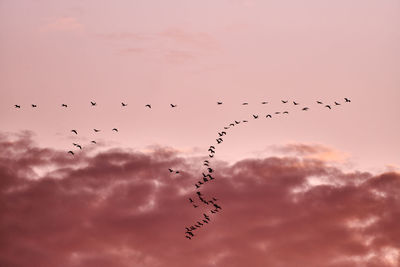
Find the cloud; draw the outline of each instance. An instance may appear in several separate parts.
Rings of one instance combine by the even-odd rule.
[[[79,22],[77,18],[73,17],[59,17],[61,18],[56,18],[47,23],[40,28],[40,31],[45,32],[82,32],[84,29],[84,25]]]
[[[210,224],[196,232],[195,238],[189,241],[184,238],[184,227],[196,221],[202,213],[209,210],[205,204],[194,210],[188,203],[188,197],[194,197],[193,184],[202,176],[194,158],[183,157],[174,150],[160,148],[144,153],[123,149],[112,149],[95,154],[82,152],[73,157],[64,152],[36,146],[28,132],[18,136],[0,135],[0,236],[0,266],[86,266],[145,266],[192,266],[325,266],[399,266],[400,232],[398,225],[400,218],[400,173],[390,172],[375,176],[364,172],[346,173],[316,158],[288,157],[272,157],[261,159],[246,159],[231,165],[221,161],[213,163],[216,180],[211,184],[207,184],[202,191],[205,196],[217,196],[223,209],[219,214],[212,215]],[[339,183],[314,185],[308,182],[310,177],[326,177]],[[181,170],[179,175],[170,175],[169,167]],[[48,172],[36,173],[34,169],[52,167]]]

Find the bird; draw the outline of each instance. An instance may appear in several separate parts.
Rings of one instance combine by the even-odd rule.
[[[35,104],[30,105],[34,108],[36,108],[38,106]]]
[[[220,206],[214,203],[215,204],[213,204],[216,209],[222,209]]]
[[[347,98],[344,98],[345,102],[351,102],[351,100]]]
[[[170,167],[168,170],[172,173],[173,171]]]
[[[267,117],[265,118],[271,118],[273,117],[269,114],[265,116]]]
[[[236,125],[232,123],[228,126],[234,126]]]
[[[169,105],[173,108],[178,106],[175,104],[176,105],[172,104],[171,104]]]
[[[253,114],[254,119],[259,119],[257,118],[260,116],[256,115]]]
[[[76,130],[75,131],[74,129],[70,131],[76,134],[78,134]]]
[[[331,106],[329,105],[324,106],[328,108],[331,109]]]
[[[213,171],[213,169],[212,168],[208,168],[208,170],[211,174]]]
[[[235,123],[238,124],[240,123],[240,121],[236,121],[235,119]]]
[[[190,241],[191,239],[191,237],[186,235],[184,236],[189,239]]]
[[[283,114],[288,114],[289,112],[288,111],[284,111]]]
[[[294,101],[293,102],[294,105],[298,105],[300,104]]]
[[[96,144],[98,143],[95,141],[91,141],[91,143]]]
[[[209,157],[212,158],[215,156],[212,154],[210,154]]]
[[[334,104],[337,105],[341,105],[341,104],[335,101]]]
[[[199,185],[195,184],[196,188],[199,188]]]
[[[121,101],[121,105],[124,107],[128,105],[127,104],[122,102]]]
[[[280,112],[275,112],[275,114],[280,114]]]
[[[208,224],[209,222],[203,219],[203,222]]]
[[[208,179],[205,177],[203,177],[203,181],[206,182],[208,182]]]
[[[19,105],[14,105],[15,108],[21,108],[21,106]]]
[[[221,138],[219,138],[217,139],[216,140],[219,145],[223,140]]]
[[[289,100],[284,101],[286,100],[281,100],[282,103],[287,103],[288,101]]]
[[[266,104],[269,103],[265,101],[263,102],[262,103],[262,104]]]
[[[112,131],[118,132],[118,129],[117,128],[113,128]]]
[[[68,106],[66,104],[62,104],[61,106],[67,108]]]
[[[248,121],[247,120],[243,120],[242,122],[247,123]]]
[[[203,161],[209,163],[209,161],[207,160],[205,160]],[[211,147],[213,147],[212,145]]]
[[[211,152],[209,153],[215,153],[215,151],[214,150],[210,148],[210,149],[207,150]]]
[[[315,101],[319,104],[323,104],[323,102],[319,101]]]
[[[101,131],[97,129],[93,129],[95,133],[96,132],[100,132]]]
[[[194,209],[195,208],[199,207],[197,205],[193,205]]]
[[[305,107],[301,110],[306,111],[310,108],[306,107]]]
[[[74,155],[74,152],[72,151],[68,151],[69,154]]]
[[[218,105],[222,105],[224,103],[222,102],[217,102]]]
[[[92,101],[90,102],[92,106],[94,106],[98,103]]]
[[[145,107],[151,108],[151,105],[150,104],[146,104]]]
[[[225,130],[226,128],[226,130],[230,128],[228,127],[224,127]]]
[[[190,197],[189,199],[190,203],[193,203],[193,201]]]
[[[179,171],[175,171],[176,175],[177,174],[181,173]]]
[[[211,145],[210,148],[215,149],[215,147]],[[207,160],[207,162],[208,162],[208,161]]]
[[[247,104],[249,103],[246,102],[242,103],[242,105],[249,105]]]
[[[75,146],[77,146],[79,144],[75,143],[71,143]]]
[[[194,234],[190,231],[185,232],[192,236],[194,236]]]
[[[80,149],[82,149],[82,146],[78,144],[75,146],[78,147]]]

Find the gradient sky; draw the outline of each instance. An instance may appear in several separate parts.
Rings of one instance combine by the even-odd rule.
[[[10,235],[8,242],[15,243],[0,259],[11,266],[24,266],[24,262],[14,262],[15,255],[23,251],[29,254],[27,258],[44,266],[43,255],[51,246],[52,231],[42,232],[28,223],[30,215],[38,214],[43,201],[36,194],[52,200],[59,197],[47,191],[52,185],[68,193],[63,201],[79,207],[79,200],[71,200],[70,190],[95,207],[70,211],[73,216],[92,225],[99,215],[103,225],[93,225],[93,234],[85,237],[84,228],[70,228],[71,235],[58,237],[54,240],[66,246],[55,253],[47,265],[74,266],[123,266],[140,261],[143,266],[183,266],[208,239],[221,232],[215,254],[207,254],[209,262],[196,262],[194,266],[233,266],[247,260],[233,257],[240,251],[240,241],[251,244],[245,250],[254,266],[295,266],[297,261],[309,266],[321,266],[323,257],[333,260],[325,266],[355,266],[395,266],[399,258],[399,240],[389,240],[392,233],[378,232],[393,223],[399,203],[389,187],[398,188],[400,167],[400,106],[400,2],[396,0],[307,1],[217,0],[120,1],[86,0],[53,1],[1,0],[0,5],[0,120],[1,142],[5,149],[0,160],[0,168],[6,180],[2,182],[2,203],[6,203],[2,231],[11,235],[15,231],[20,235],[17,242]],[[82,185],[75,179],[94,178],[102,169],[98,162],[114,170],[114,153],[123,153],[116,158],[155,169],[147,175],[153,179],[162,173],[159,161],[177,164],[185,171],[184,178],[194,179],[199,171],[198,161],[206,156],[208,146],[214,144],[217,133],[233,120],[250,120],[245,127],[236,127],[218,149],[216,159],[230,191],[220,184],[217,191],[224,191],[227,208],[240,191],[235,185],[236,168],[250,170],[249,185],[244,184],[243,198],[250,206],[255,201],[272,201],[279,208],[298,209],[315,200],[323,203],[306,215],[294,213],[292,217],[277,210],[261,211],[264,206],[252,208],[243,218],[263,222],[274,216],[266,230],[261,228],[265,241],[257,240],[258,225],[244,226],[244,220],[230,226],[231,230],[220,230],[245,207],[236,206],[188,252],[184,240],[179,241],[170,258],[156,249],[124,239],[125,224],[108,247],[99,236],[105,230],[111,239],[118,226],[107,220],[107,213],[113,214],[111,206],[152,199],[152,186],[141,182],[143,174],[134,168],[110,176],[118,183],[126,184],[129,175],[133,176],[132,192],[143,189],[145,193],[136,199],[128,194],[107,204],[97,204],[99,195],[114,190],[115,182],[86,185],[88,192],[77,190]],[[314,221],[348,188],[367,195],[374,191],[380,177],[389,180],[380,191],[392,205],[385,216],[381,214],[382,200],[368,199],[365,210],[355,209],[352,197],[342,202],[350,206],[330,210],[330,216],[338,215],[331,232],[322,221],[321,232],[341,236],[353,233],[349,249],[337,239],[331,247],[320,245],[325,241],[309,233],[284,243],[281,236],[286,226],[293,231],[297,215],[302,223]],[[260,196],[251,199],[258,181],[273,176],[262,172],[264,163],[278,171],[275,177],[281,177],[282,170],[296,168],[293,180],[276,186],[286,194],[264,199]],[[170,204],[178,207],[189,192],[186,180],[182,188],[169,185],[163,189],[171,193]],[[158,214],[160,207],[172,213],[175,209],[167,209],[164,202],[152,200],[159,205],[140,224],[147,224],[150,217],[168,221],[165,214]],[[75,157],[76,167],[72,166],[66,151],[73,149],[72,142],[82,143],[84,150]],[[340,228],[352,220],[367,220],[360,233]],[[303,258],[291,247],[304,240],[313,244],[303,249],[307,257]],[[36,251],[29,244],[42,235],[50,240]],[[343,104],[330,110],[315,104],[316,99],[331,105],[335,100]],[[265,114],[285,110],[291,112],[266,121]],[[167,221],[172,233],[181,230],[181,223]],[[182,221],[191,221],[193,210],[182,210]],[[55,225],[61,223],[45,216],[38,224]],[[128,249],[134,259],[120,258],[120,249]],[[43,151],[31,165],[28,152]],[[325,195],[319,186],[331,187],[332,199]],[[300,102],[300,107],[281,103],[281,99]],[[26,247],[21,229],[30,228]],[[93,256],[96,250],[107,252],[103,259]],[[233,241],[228,232],[244,231]],[[33,201],[39,210],[25,206],[25,201]],[[286,195],[287,191],[305,192],[302,196]],[[21,210],[6,205],[16,199]],[[175,240],[162,242],[159,249],[164,249]],[[64,205],[57,202],[48,212],[59,209]],[[262,252],[275,255],[265,262]],[[222,242],[236,244],[232,247],[222,249]],[[68,262],[76,251],[78,259],[74,262]],[[310,253],[321,246],[321,255]],[[179,250],[191,256],[179,258]],[[88,145],[92,139],[98,141],[98,146]],[[70,129],[78,129],[78,137],[72,134]],[[343,97],[351,98],[352,102],[345,104]],[[136,215],[122,223],[129,225]],[[84,245],[76,245],[81,235]],[[264,118],[253,120],[252,113]],[[97,107],[91,107],[90,101],[97,101]],[[131,213],[122,210],[123,219]],[[96,136],[92,128],[102,129]],[[62,103],[70,105],[67,109],[60,108]],[[171,103],[179,105],[176,109],[169,108]],[[145,165],[139,157],[149,158]],[[39,105],[35,110],[29,106],[33,103]],[[294,257],[285,260],[285,252]],[[152,104],[151,110],[145,108],[144,104]],[[110,130],[115,127],[120,130],[117,134]],[[10,164],[7,153],[13,154]],[[347,181],[349,176],[359,182]],[[129,104],[122,109],[121,101]],[[300,111],[307,105],[309,112]],[[155,234],[151,242],[158,242]],[[225,265],[216,264],[225,259]],[[17,170],[9,169],[11,163]]]

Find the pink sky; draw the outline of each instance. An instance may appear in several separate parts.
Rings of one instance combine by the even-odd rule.
[[[131,261],[113,261],[126,248],[145,266],[164,266],[177,260],[179,252],[171,259],[132,242],[123,238],[125,230],[136,215],[124,210],[121,216],[134,216],[121,222],[123,231],[106,218],[113,205],[142,202],[152,196],[152,185],[133,181],[132,192],[144,190],[138,199],[126,194],[97,208],[98,197],[114,186],[108,182],[87,185],[94,195],[79,190],[81,178],[95,179],[101,168],[95,162],[111,166],[115,148],[136,165],[157,170],[149,176],[163,175],[157,156],[161,149],[169,151],[167,163],[176,162],[185,172],[179,179],[197,177],[199,171],[198,160],[205,158],[209,145],[214,145],[217,133],[234,120],[249,120],[248,124],[229,131],[215,158],[221,168],[220,174],[232,188],[222,183],[214,189],[227,198],[224,204],[229,208],[241,190],[233,185],[236,178],[235,169],[247,164],[246,171],[257,173],[243,190],[247,206],[261,200],[292,209],[308,206],[313,199],[322,205],[303,217],[296,213],[302,225],[327,212],[339,218],[332,233],[322,221],[320,230],[346,237],[349,230],[340,228],[343,222],[374,219],[370,231],[381,231],[393,222],[369,206],[386,207],[386,201],[370,199],[365,210],[356,210],[351,204],[370,194],[380,177],[384,177],[382,192],[390,197],[390,186],[397,188],[400,169],[400,106],[400,1],[316,1],[209,0],[201,1],[106,1],[102,0],[38,1],[20,1],[2,0],[0,5],[0,116],[2,144],[13,153],[17,170],[8,169],[7,154],[2,154],[0,169],[4,175],[2,203],[19,202],[21,210],[6,209],[7,220],[1,230],[10,234],[30,226],[25,200],[41,207],[42,200],[36,198],[36,191],[67,187],[96,208],[80,209],[70,215],[92,224],[98,215],[105,220],[103,225],[94,225],[94,231],[120,231],[111,246],[104,246],[98,232],[86,237],[82,229],[70,228],[71,235],[57,237],[54,242],[65,242],[65,248],[54,253],[54,263],[63,262],[65,266],[87,266],[99,264],[123,266]],[[191,254],[222,230],[215,253],[206,256],[232,266],[246,260],[228,256],[237,254],[243,240],[251,244],[245,250],[255,263],[289,267],[301,260],[311,266],[321,266],[321,255],[295,256],[293,246],[303,239],[294,237],[285,245],[279,235],[287,225],[291,229],[296,224],[289,215],[272,210],[263,211],[263,206],[250,209],[236,225],[229,222],[245,209],[237,204],[208,232],[193,243],[192,252],[180,238],[176,250]],[[332,260],[331,266],[345,266],[343,262],[355,260],[372,262],[371,266],[394,266],[391,261],[399,259],[399,248],[387,233],[368,233],[355,231],[347,256],[346,244],[336,243],[322,248],[322,255]],[[295,181],[283,181],[278,190],[291,190],[307,181],[311,184],[307,194],[288,200],[285,195],[250,197],[257,194],[257,175],[263,181],[271,176],[262,172],[264,163],[276,170],[296,167]],[[51,245],[51,231],[41,233],[32,225],[27,247],[23,248],[24,234],[0,259],[14,266],[25,266],[12,260],[22,249],[43,264],[41,256]],[[271,237],[271,229],[262,231],[265,241],[257,240],[257,225],[244,226],[246,220],[268,221],[269,216],[276,216],[277,236]],[[183,205],[181,219],[189,222],[193,211],[181,203],[182,192],[170,184],[165,190],[173,195],[165,202],[175,206]],[[326,211],[330,205],[335,205],[336,194],[331,200],[321,185],[340,195],[348,189],[357,191],[357,195],[343,201],[350,206]],[[169,221],[157,206],[140,224],[154,218],[166,221],[172,232],[163,238],[171,239],[183,224]],[[68,263],[64,260],[75,253],[84,253],[90,259],[96,250],[107,251],[103,259],[95,259],[93,263]],[[72,142],[81,143],[84,149],[75,156],[77,173],[72,171],[71,158],[66,152],[73,149]],[[136,177],[137,169],[109,174],[117,183],[126,183],[127,175]],[[24,157],[23,147],[43,152],[32,166]],[[303,249],[310,253],[324,241],[308,232],[304,238],[314,245]],[[29,244],[42,234],[50,240],[36,251]],[[262,262],[258,246],[275,256]],[[52,195],[45,191],[43,197],[52,200],[64,197],[62,191]],[[6,195],[20,186],[27,192],[17,196]],[[289,115],[275,115],[269,121],[264,115],[289,110]],[[332,111],[316,103],[316,99],[332,105]],[[73,201],[67,193],[66,203],[79,206],[79,200]],[[77,242],[80,235],[85,242],[81,247],[68,242]],[[243,236],[230,237],[229,233],[239,229]],[[136,156],[150,157],[150,162],[142,163]],[[184,266],[188,256],[172,266]],[[354,185],[346,179],[350,176],[360,181]],[[292,260],[283,260],[285,251],[293,256]],[[22,224],[14,229],[13,218],[20,220]],[[160,250],[176,241],[163,241]],[[58,201],[48,212],[62,208]],[[45,217],[42,223],[52,225],[51,218]],[[394,254],[387,261],[378,256]],[[302,167],[292,160],[307,161]],[[379,240],[370,244],[370,234]],[[149,243],[158,242],[156,233]],[[222,244],[232,242],[232,247],[225,248]],[[199,261],[196,266],[212,266]],[[91,107],[90,101],[97,101],[97,107]],[[260,114],[260,119],[254,120],[252,114]],[[352,103],[344,103],[344,97],[350,98]],[[67,109],[60,108],[62,103],[70,105]],[[103,130],[95,135],[93,127]],[[110,130],[115,127],[120,130],[117,134]],[[334,101],[341,102],[341,106],[333,106]],[[289,104],[282,104],[281,99],[289,100]],[[147,232],[154,226],[143,226]],[[98,145],[91,145],[90,140],[96,140]],[[121,107],[121,102],[129,103],[127,107]],[[70,129],[78,129],[77,137]],[[86,169],[88,161],[94,169]],[[301,103],[297,108],[290,101]],[[39,106],[34,109],[29,106],[33,103]],[[310,111],[300,111],[306,105]],[[31,215],[40,214],[34,208]],[[179,105],[172,110],[170,103]],[[150,111],[144,104],[152,104]]]

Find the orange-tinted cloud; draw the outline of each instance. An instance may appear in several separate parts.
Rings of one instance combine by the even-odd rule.
[[[204,205],[195,210],[188,204],[188,197],[193,197],[193,185],[201,176],[199,166],[193,165],[193,158],[184,158],[172,150],[159,149],[146,153],[117,149],[110,150],[91,156],[82,152],[73,157],[62,151],[37,147],[27,133],[13,139],[6,135],[0,135],[0,235],[0,266],[117,266],[177,266],[278,266],[399,266],[400,232],[398,225],[400,218],[400,174],[392,172],[375,176],[361,172],[345,173],[321,160],[294,157],[254,159],[247,159],[230,166],[223,162],[212,163],[215,169],[216,182],[204,185],[203,194],[218,197],[223,209],[219,214],[212,216],[210,224],[197,231],[194,240],[186,240],[183,235],[184,227],[191,224],[208,208]],[[341,182],[335,185],[308,185],[307,180],[313,176],[323,176]],[[179,175],[169,174],[168,167],[181,170]],[[51,170],[40,175],[34,169],[46,169],[51,166]]]

